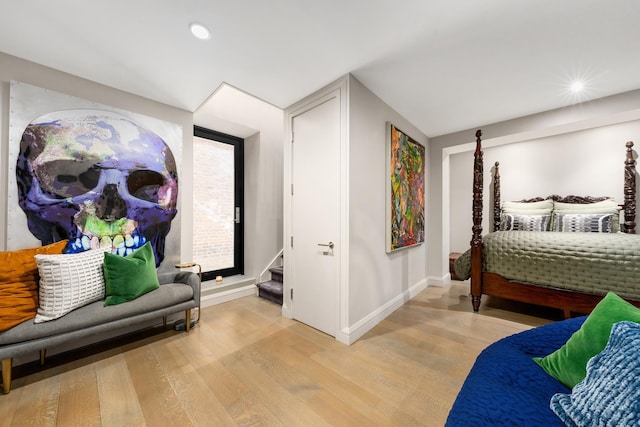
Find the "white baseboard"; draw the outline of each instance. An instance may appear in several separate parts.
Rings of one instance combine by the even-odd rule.
[[[286,299],[283,303],[281,312],[284,318],[292,319],[293,318],[293,314],[291,309],[286,303]]]
[[[353,343],[369,331],[392,313],[418,294],[428,286],[427,279],[423,279],[411,287],[407,290],[351,326],[343,329],[336,335],[336,340],[349,345]]]
[[[231,289],[202,296],[201,299],[201,307],[205,307],[219,304],[247,296],[252,295],[256,295],[257,289],[256,284],[251,284]]]
[[[427,278],[428,284],[431,285],[435,286],[442,287],[451,283],[451,275],[448,271],[444,276],[440,277],[437,277],[431,276]]]

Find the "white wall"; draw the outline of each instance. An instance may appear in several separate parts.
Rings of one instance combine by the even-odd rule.
[[[385,245],[386,218],[385,189],[387,179],[385,150],[386,146],[386,122],[390,121],[418,142],[428,147],[429,141],[427,137],[352,76],[350,76],[349,85],[349,286],[349,324],[354,338],[374,324],[426,286],[428,249],[426,244],[386,254]],[[431,203],[430,193],[426,193],[426,204]],[[424,240],[431,239],[428,232]],[[428,168],[425,173],[430,177]],[[427,224],[431,221],[427,215]]]
[[[626,140],[635,140],[640,150],[640,91],[633,91],[573,106],[495,124],[479,126],[483,131],[484,163],[484,213],[483,232],[489,232],[489,190],[491,168],[496,160],[500,161],[502,200],[514,200],[533,196],[554,194],[607,195],[622,201],[623,173]],[[434,203],[429,204],[428,212],[432,221],[428,223],[427,229],[432,238],[429,242],[429,267],[432,277],[448,278],[448,253],[454,251],[460,252],[468,248],[471,234],[472,162],[476,128],[430,139],[430,177],[429,192]]]
[[[0,124],[0,186],[2,195],[7,195],[7,178],[8,162],[16,159],[8,159],[10,81],[18,81],[87,100],[160,119],[181,125],[183,130],[182,153],[183,165],[179,166],[179,211],[173,222],[167,241],[165,259],[160,267],[160,271],[175,271],[174,264],[191,258],[192,250],[192,220],[192,176],[191,172],[192,157],[192,139],[193,113],[178,109],[58,71],[2,53],[0,53]],[[0,250],[7,250],[7,196],[0,198]],[[25,230],[25,235],[30,235],[29,230]]]
[[[265,125],[259,133],[245,139],[245,274],[256,278],[268,265],[283,247],[283,150],[282,146],[283,124],[282,110],[278,110]]]
[[[283,247],[283,153],[284,111],[231,86],[225,84],[217,90],[201,109],[194,114],[194,124],[244,138],[245,182],[244,242],[245,252],[245,275],[257,278]],[[268,280],[268,274],[263,278]]]

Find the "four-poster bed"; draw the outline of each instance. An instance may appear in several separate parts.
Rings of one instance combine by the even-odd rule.
[[[493,232],[482,236],[483,199],[483,153],[481,143],[482,132],[477,130],[474,158],[472,211],[473,217],[471,248],[455,261],[455,271],[462,279],[470,277],[473,310],[478,312],[482,294],[561,309],[568,318],[571,312],[588,314],[609,290],[614,292],[640,307],[640,236],[635,235],[636,199],[636,162],[632,152],[633,142],[627,142],[624,166],[624,190],[623,219],[619,218],[618,205],[612,199],[604,197],[554,196],[524,200],[516,203],[516,213],[530,205],[536,214],[542,205],[551,206],[543,215],[510,215],[510,224],[502,223],[507,217],[501,207],[499,163],[495,164],[493,179]],[[598,227],[610,227],[591,231],[610,231],[593,233],[563,231],[587,219]],[[528,228],[511,228],[518,221],[529,221]],[[600,214],[600,209],[608,210],[608,215]],[[555,224],[555,228],[549,227],[548,223]]]

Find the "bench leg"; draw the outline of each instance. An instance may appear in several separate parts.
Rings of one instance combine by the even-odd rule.
[[[188,332],[190,331],[191,313],[191,309],[187,309],[185,312],[185,331]]]
[[[11,380],[12,358],[2,359],[2,366],[1,364],[2,370],[3,392],[4,394],[8,394],[10,392]]]
[[[41,349],[40,352],[40,365],[44,367],[46,355],[46,349]]]

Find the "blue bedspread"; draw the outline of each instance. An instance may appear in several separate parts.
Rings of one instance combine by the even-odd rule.
[[[537,356],[546,356],[561,347],[582,324],[587,317],[583,316],[546,325],[504,338],[491,345],[481,352],[465,381],[457,397],[449,414],[446,425],[450,427],[465,426],[496,426],[539,427],[565,426],[549,407],[550,398],[556,393],[570,393],[569,389],[541,369],[531,358]]]

